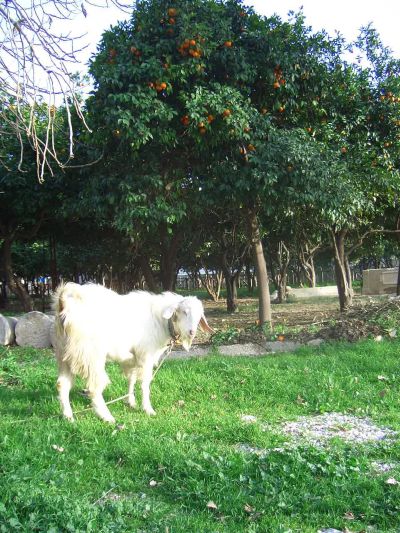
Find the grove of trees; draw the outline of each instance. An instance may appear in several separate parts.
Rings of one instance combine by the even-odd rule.
[[[59,153],[68,149],[70,124],[74,125],[75,167],[56,169],[39,185],[35,174],[36,156],[28,142],[21,165],[19,145],[11,134],[2,135],[0,178],[0,234],[4,274],[10,289],[22,299],[18,273],[13,270],[12,243],[44,241],[53,243],[53,275],[94,271],[93,262],[111,267],[136,287],[143,278],[149,290],[174,290],[178,269],[193,273],[201,271],[204,284],[215,298],[222,278],[226,283],[228,312],[237,310],[237,279],[241,272],[257,278],[260,324],[271,323],[269,279],[273,280],[281,301],[285,299],[288,270],[296,268],[309,285],[315,284],[315,258],[319,255],[333,259],[341,311],[352,305],[350,261],[362,257],[398,255],[400,168],[400,63],[381,42],[373,27],[363,28],[356,43],[346,43],[342,37],[312,32],[300,11],[286,23],[276,16],[262,17],[239,0],[148,0],[136,2],[131,20],[105,32],[89,68],[95,88],[82,109],[89,133],[75,111],[62,106],[54,111]],[[76,266],[57,272],[54,253],[55,248],[71,251],[67,256],[76,258]],[[13,112],[11,101],[2,103],[3,112]]]

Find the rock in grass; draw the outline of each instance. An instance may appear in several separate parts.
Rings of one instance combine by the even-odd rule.
[[[49,331],[50,337],[50,342],[52,347],[55,348],[56,348],[57,339],[55,322],[54,317],[49,316],[52,321],[52,323],[50,327],[50,333]]]
[[[25,347],[44,348],[48,348],[51,346],[50,333],[50,328],[54,321],[54,317],[50,317],[43,313],[37,311],[33,311],[24,315],[19,319],[15,329],[15,335],[17,344]]]
[[[6,317],[0,314],[0,345],[9,345],[15,343],[15,327],[18,320],[14,317]]]

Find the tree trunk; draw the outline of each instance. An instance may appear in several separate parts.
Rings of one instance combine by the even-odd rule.
[[[51,288],[53,293],[58,285],[57,257],[56,248],[56,239],[54,236],[50,236],[49,242],[50,258],[50,266],[51,284]]]
[[[155,293],[159,290],[157,283],[152,270],[148,261],[145,257],[140,257],[139,261],[141,270],[145,280],[148,290]]]
[[[232,313],[236,312],[238,308],[237,297],[237,274],[232,275],[229,269],[224,268],[223,270],[225,281],[226,286],[227,302],[227,312]]]
[[[350,268],[348,258],[345,249],[345,238],[348,230],[343,229],[338,232],[331,230],[334,254],[335,274],[338,292],[340,308],[341,312],[345,311],[352,305],[353,297],[353,293],[351,281]]]
[[[203,266],[203,269],[205,273],[203,276],[199,275],[198,278],[201,284],[206,290],[208,294],[214,302],[218,302],[220,296],[220,292],[222,283],[222,272],[218,270],[214,272],[209,272],[207,268]]]
[[[249,262],[247,262],[245,268],[245,273],[248,291],[248,293],[252,295],[254,291],[254,276],[251,270]]]
[[[396,294],[396,296],[400,296],[400,261],[399,263],[397,279]]]
[[[5,277],[2,277],[1,281],[0,292],[0,308],[5,308],[7,303],[7,298],[6,281]]]
[[[250,211],[249,215],[249,227],[250,239],[254,260],[259,296],[259,320],[260,324],[267,324],[271,329],[272,325],[271,310],[269,288],[269,284],[267,268],[262,245],[259,226],[257,216],[254,211]]]
[[[177,266],[177,260],[179,248],[181,241],[181,234],[176,228],[171,238],[169,235],[166,226],[163,230],[162,245],[160,263],[160,279],[163,290],[167,291],[171,291],[175,290],[178,267]]]
[[[315,269],[314,258],[317,252],[320,251],[321,247],[319,244],[311,248],[309,243],[305,242],[300,245],[299,256],[299,263],[303,273],[307,281],[308,286],[312,288],[316,287],[316,274]]]
[[[316,275],[314,261],[313,257],[309,256],[307,260],[303,257],[301,257],[300,262],[301,268],[307,282],[308,287],[312,288],[316,287]]]
[[[6,279],[6,282],[11,292],[14,294],[21,304],[23,311],[28,312],[34,310],[33,302],[25,288],[17,276],[14,276],[12,264],[12,252],[11,250],[12,242],[9,238],[4,238],[1,250],[4,271]]]
[[[287,274],[290,261],[290,254],[288,249],[285,245],[283,241],[280,241],[278,246],[277,257],[278,270],[277,272],[275,281],[278,293],[277,302],[281,304],[287,301]]]

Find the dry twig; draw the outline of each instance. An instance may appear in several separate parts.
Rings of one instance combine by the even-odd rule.
[[[54,161],[62,167],[55,148],[55,127],[56,105],[66,105],[69,134],[69,159],[73,158],[73,134],[70,108],[75,108],[76,113],[87,129],[77,92],[77,81],[73,73],[80,61],[79,54],[87,46],[81,45],[83,35],[73,35],[69,32],[61,33],[53,27],[54,23],[73,19],[80,14],[86,17],[90,11],[84,6],[108,7],[113,4],[126,13],[130,12],[134,3],[122,0],[87,0],[83,3],[79,0],[8,0],[0,3],[0,135],[13,135],[18,139],[20,147],[19,169],[21,167],[24,155],[22,139],[26,136],[37,154],[38,179],[43,180],[45,169],[51,170],[50,161]],[[47,105],[48,113],[44,134],[39,134],[36,122],[36,111],[41,104]],[[6,167],[7,163],[0,151],[0,164]]]

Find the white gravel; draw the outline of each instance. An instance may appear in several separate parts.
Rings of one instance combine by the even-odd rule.
[[[385,473],[389,472],[394,469],[398,466],[398,463],[386,463],[382,461],[373,461],[371,464],[372,469],[376,472],[379,473]]]
[[[394,438],[398,433],[388,428],[379,427],[373,423],[370,419],[337,413],[326,413],[326,414],[309,417],[301,417],[295,421],[287,422],[281,426],[283,432],[296,440],[302,440],[318,446],[324,444],[332,438],[339,438],[350,443],[361,444],[373,441],[381,441]]]

